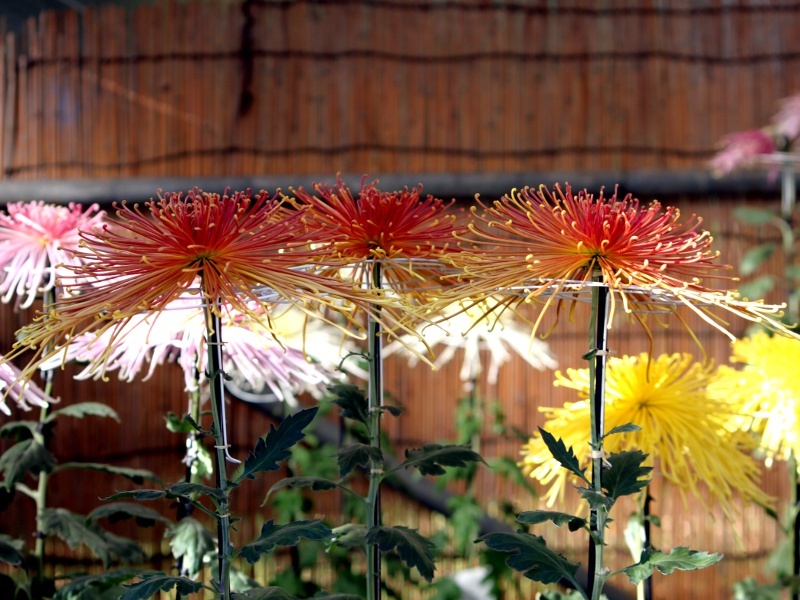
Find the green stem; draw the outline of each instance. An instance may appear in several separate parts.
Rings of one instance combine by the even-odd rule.
[[[213,420],[213,434],[215,442],[215,484],[221,495],[216,516],[218,528],[218,594],[225,600],[230,600],[231,594],[229,573],[231,548],[230,535],[229,493],[226,469],[227,451],[224,411],[224,389],[222,377],[221,319],[216,312],[219,304],[217,299],[206,298],[205,303],[208,362],[208,377],[211,393],[211,401]]]
[[[368,323],[368,348],[369,370],[368,399],[370,445],[379,449],[381,444],[380,420],[383,403],[383,392],[380,323],[370,315]],[[366,500],[367,522],[367,532],[381,525],[381,507],[380,486],[383,464],[371,460],[370,465],[368,496]],[[366,549],[367,567],[367,600],[380,600],[382,587],[381,576],[381,556],[377,544],[368,544]],[[375,288],[382,287],[381,264],[374,260],[370,284]],[[379,311],[380,307],[376,305],[375,310]]]
[[[47,508],[47,488],[50,474],[46,471],[41,471],[38,476],[37,489],[34,499],[36,503],[36,525],[34,553],[37,565],[37,582],[42,583],[46,561],[46,551],[45,547],[46,535],[44,531],[44,514]],[[44,430],[47,420],[50,405],[46,404],[40,410],[38,427],[33,437],[35,441],[45,447],[47,446],[47,440],[44,434]],[[55,290],[51,288],[44,291],[43,300],[43,313],[47,316],[49,308],[55,303]],[[45,383],[43,391],[47,397],[52,395],[54,374],[52,369],[42,373]]]
[[[592,488],[597,494],[602,495],[603,442],[604,428],[605,373],[607,352],[608,308],[608,287],[604,285],[592,286],[591,320],[590,325],[590,351],[589,386],[591,433],[590,446],[592,450]],[[592,600],[599,600],[606,575],[603,564],[604,535],[607,516],[606,510],[593,508],[590,512],[590,527],[593,535],[590,540],[588,567],[589,587],[587,591]]]

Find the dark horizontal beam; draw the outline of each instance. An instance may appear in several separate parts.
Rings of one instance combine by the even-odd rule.
[[[757,196],[774,196],[780,193],[779,178],[770,178],[765,171],[742,172],[722,178],[715,178],[706,170],[639,170],[635,171],[533,171],[527,172],[370,174],[369,180],[379,179],[379,189],[392,190],[423,184],[425,192],[441,198],[471,198],[477,193],[488,199],[494,199],[514,188],[570,183],[573,188],[584,188],[595,192],[604,186],[608,191],[618,184],[620,192],[633,194],[642,200],[661,199],[668,197],[697,197],[742,195]],[[227,188],[234,190],[275,191],[278,187],[287,193],[290,186],[310,189],[314,182],[333,184],[336,178],[333,174],[319,175],[284,175],[209,177],[166,177],[103,179],[7,180],[0,182],[0,204],[18,201],[41,200],[56,203],[74,202],[107,204],[113,201],[141,202],[154,197],[159,189],[166,191],[186,191],[196,186],[208,192],[222,192]],[[342,179],[353,189],[358,189],[361,179],[359,174],[345,174]]]

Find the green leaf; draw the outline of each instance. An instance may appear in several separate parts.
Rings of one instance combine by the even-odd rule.
[[[738,289],[738,292],[743,299],[752,300],[757,300],[762,299],[771,291],[775,284],[775,278],[771,275],[764,275],[741,285]]]
[[[491,459],[488,462],[489,467],[495,475],[507,478],[513,483],[524,488],[532,495],[536,495],[536,489],[532,482],[532,479],[524,473],[516,461],[509,457],[504,456]]]
[[[122,583],[139,575],[142,571],[135,569],[119,569],[104,572],[99,574],[76,576],[59,588],[55,595],[53,600],[91,600],[102,597],[102,593],[116,588]]]
[[[93,402],[82,402],[66,406],[49,414],[45,420],[46,424],[62,416],[68,416],[78,418],[82,418],[85,416],[95,416],[111,418],[120,423],[119,415],[111,408],[103,403]]]
[[[106,569],[116,558],[134,562],[144,557],[143,553],[134,543],[104,531],[91,521],[87,522],[84,517],[73,513],[62,508],[45,509],[42,516],[42,529],[45,534],[58,536],[73,549],[80,545],[86,545],[102,562]]]
[[[362,596],[346,593],[335,593],[331,594],[324,591],[320,591],[313,596],[313,600],[363,600]]]
[[[225,492],[217,488],[201,484],[188,482],[182,482],[168,487],[166,491],[171,497],[189,497],[193,495],[204,495],[209,497],[218,502],[223,501],[226,496]]]
[[[691,550],[686,547],[676,547],[668,554],[652,549],[643,551],[639,563],[632,565],[621,570],[633,584],[637,585],[652,575],[655,569],[666,575],[671,574],[674,570],[691,571],[701,569],[716,564],[724,557],[720,554],[695,551]]]
[[[615,499],[589,488],[578,487],[577,490],[583,499],[589,504],[591,509],[608,512],[613,506],[615,502]]]
[[[298,597],[291,594],[279,587],[274,587],[269,587],[252,589],[245,592],[231,594],[232,600],[299,600]]]
[[[170,545],[174,558],[183,560],[182,567],[192,577],[196,577],[203,569],[203,557],[207,554],[214,551],[216,547],[213,535],[206,528],[203,524],[191,517],[185,517],[169,528],[165,535],[170,541]]]
[[[520,523],[532,525],[547,522],[552,522],[557,526],[568,525],[568,529],[573,532],[586,526],[586,520],[567,513],[554,511],[536,510],[534,511],[525,511],[519,514],[516,519]]]
[[[403,410],[402,406],[390,405],[387,405],[380,407],[380,410],[387,412],[394,417],[398,417],[402,414]]]
[[[601,437],[604,439],[610,435],[640,431],[643,428],[633,423],[628,423],[615,427],[606,433]]]
[[[366,526],[352,523],[349,523],[332,529],[332,536],[331,545],[345,549],[362,548],[365,546],[366,531]]]
[[[127,590],[120,600],[144,600],[152,597],[160,591],[167,592],[175,588],[180,595],[187,595],[199,592],[203,584],[184,577],[169,576],[162,572],[152,572],[141,575],[141,581],[131,584],[125,584]]]
[[[424,475],[442,475],[447,471],[442,467],[464,467],[473,462],[484,462],[481,456],[466,446],[450,445],[444,446],[433,442],[425,445],[420,449],[406,450],[406,460],[391,471],[396,471],[402,468],[416,467]]]
[[[753,247],[746,252],[740,261],[739,268],[740,273],[745,276],[750,275],[757,271],[764,262],[774,254],[776,247],[774,243],[767,243]]]
[[[380,526],[372,528],[367,534],[365,541],[369,544],[377,544],[381,552],[389,552],[395,550],[403,562],[410,568],[416,568],[421,576],[429,582],[433,579],[435,569],[433,552],[436,547],[432,542],[419,534],[416,530],[401,526],[391,527]]]
[[[68,462],[60,464],[53,469],[53,473],[69,469],[83,469],[106,472],[112,474],[122,476],[138,484],[142,484],[146,479],[158,483],[162,483],[161,479],[154,473],[151,470],[115,466],[99,463]]]
[[[647,459],[647,455],[638,450],[611,454],[608,458],[611,466],[602,472],[602,485],[609,497],[615,500],[622,496],[633,494],[638,492],[648,485],[649,481],[648,475],[652,471],[652,467],[641,466],[643,462]]]
[[[28,438],[38,431],[39,423],[36,421],[23,420],[21,421],[14,421],[6,423],[0,428],[0,437],[7,438],[13,437],[18,432],[21,430],[29,434]]]
[[[173,412],[170,411],[165,418],[167,429],[172,432],[187,434],[193,433],[196,431],[196,427],[189,421]]]
[[[585,474],[585,469],[581,469],[579,462],[571,447],[567,449],[562,439],[556,440],[553,435],[540,427],[539,430],[542,439],[548,448],[552,456],[565,468],[582,479],[587,483],[590,483]]]
[[[748,206],[741,206],[734,209],[733,214],[736,219],[754,225],[764,225],[774,221],[778,218],[776,213],[772,210],[766,209],[761,209]]]
[[[326,540],[332,538],[332,532],[320,519],[291,522],[285,525],[275,525],[272,518],[262,526],[261,534],[257,539],[241,548],[241,555],[251,564],[259,560],[259,556],[272,552],[277,546],[295,546],[301,538],[318,541]]]
[[[447,520],[453,532],[453,543],[459,555],[466,556],[476,536],[480,535],[480,521],[484,515],[483,510],[473,494],[455,494],[447,501],[447,508],[452,512]]]
[[[345,477],[349,473],[356,467],[367,467],[372,463],[382,465],[384,460],[383,454],[380,448],[364,444],[357,443],[345,446],[338,450],[335,455],[336,455],[341,477]]]
[[[506,560],[506,564],[513,569],[522,573],[526,578],[546,584],[555,583],[565,579],[573,583],[576,588],[580,587],[575,578],[579,567],[579,563],[572,563],[563,556],[548,547],[544,538],[520,531],[515,533],[491,533],[481,537],[476,541],[483,541],[490,549],[511,554]]]
[[[140,501],[148,501],[158,499],[165,497],[170,497],[165,490],[144,489],[142,490],[135,490],[118,492],[108,497],[100,499],[104,501],[114,501],[125,498],[131,498]]]
[[[750,577],[734,584],[733,589],[733,600],[782,600],[781,591],[785,588],[780,583],[762,584],[755,579]]]
[[[341,408],[341,416],[358,421],[367,426],[369,425],[368,406],[368,399],[363,390],[354,384],[345,383],[329,386],[329,391],[335,396],[333,402]]]
[[[800,265],[787,265],[784,270],[785,276],[789,279],[800,280]]]
[[[313,491],[325,491],[338,488],[348,489],[342,483],[321,477],[289,477],[281,480],[274,484],[268,491],[262,506],[265,504],[273,492],[286,488],[309,488]]]
[[[172,521],[164,517],[157,512],[151,509],[139,504],[124,502],[114,502],[100,506],[92,511],[87,516],[88,519],[97,520],[107,517],[111,523],[116,522],[130,518],[134,518],[137,525],[144,527],[154,526],[155,522],[161,522],[171,526]]]
[[[14,539],[4,534],[0,534],[0,561],[4,562],[13,566],[19,566],[23,563],[24,559],[23,553],[24,549],[24,543],[20,540]]]
[[[4,473],[4,484],[7,491],[13,489],[15,483],[23,480],[26,474],[30,473],[34,477],[43,472],[51,472],[56,464],[56,460],[52,453],[43,445],[31,437],[15,444],[6,450],[0,457],[0,473]]]
[[[282,421],[277,429],[272,424],[268,434],[263,438],[259,438],[255,448],[249,455],[244,464],[240,466],[234,474],[233,482],[238,483],[246,478],[255,479],[255,474],[259,472],[276,470],[280,468],[279,462],[288,458],[291,454],[289,449],[304,437],[302,430],[310,424],[319,409],[315,408],[305,409],[287,417]]]

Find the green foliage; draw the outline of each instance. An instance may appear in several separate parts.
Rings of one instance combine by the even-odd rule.
[[[749,224],[759,226],[775,222],[779,218],[775,210],[769,209],[763,209],[747,206],[741,206],[734,209],[733,214],[736,219]]]
[[[357,467],[365,468],[372,464],[382,464],[384,460],[383,454],[380,448],[366,444],[357,443],[345,446],[336,452],[337,462],[339,466],[340,473],[340,477],[344,477]]]
[[[35,477],[44,472],[50,472],[56,466],[56,460],[52,453],[42,444],[33,438],[28,438],[13,445],[0,456],[0,473],[4,473],[4,485],[7,490],[11,490],[17,482],[22,481],[28,473]]]
[[[356,385],[348,383],[344,383],[334,385],[329,387],[329,391],[334,395],[333,403],[341,408],[341,416],[345,418],[352,419],[366,426],[369,426],[368,405],[368,399],[364,391]]]
[[[69,462],[57,465],[52,471],[53,473],[71,469],[82,469],[105,472],[111,474],[122,476],[132,481],[137,484],[142,484],[146,479],[162,485],[161,479],[156,474],[149,470],[124,467],[98,463]]]
[[[430,582],[433,578],[435,569],[433,551],[435,547],[431,541],[422,536],[415,530],[402,526],[389,527],[385,526],[377,526],[368,531],[365,540],[368,544],[376,544],[381,552],[386,553],[395,550],[403,562],[410,568],[416,568],[422,577]]]
[[[105,404],[97,402],[82,402],[73,404],[54,411],[50,412],[43,422],[50,423],[63,416],[67,416],[75,418],[82,418],[86,416],[95,416],[114,419],[115,421],[120,422],[118,414],[110,407]]]
[[[265,588],[257,588],[246,591],[245,592],[235,593],[231,595],[232,600],[298,600],[297,596],[289,593],[280,587],[267,587]]]
[[[124,585],[127,589],[125,593],[120,600],[145,600],[154,596],[161,591],[168,592],[175,588],[180,595],[187,595],[196,593],[203,587],[202,583],[196,582],[184,577],[169,576],[162,572],[149,572],[141,575],[141,581],[134,583]]]
[[[287,488],[308,488],[314,491],[325,491],[338,488],[350,491],[340,482],[321,477],[289,477],[276,482],[268,491],[262,506],[264,506],[271,495],[276,491]]]
[[[641,466],[648,456],[638,450],[611,454],[608,459],[611,466],[603,471],[602,478],[602,484],[609,498],[615,500],[623,496],[637,493],[648,485],[650,479],[641,479],[648,476],[653,468]]]
[[[22,565],[24,558],[23,554],[24,550],[24,545],[22,541],[14,539],[9,536],[4,534],[0,534],[0,561],[4,562],[13,566],[18,566]]]
[[[483,511],[473,494],[455,494],[448,500],[447,508],[452,511],[448,519],[448,523],[453,531],[453,539],[459,554],[466,554],[474,539],[479,533],[481,519],[484,515]]]
[[[785,587],[779,583],[761,584],[753,578],[748,578],[733,585],[733,596],[734,600],[780,600]]]
[[[641,430],[641,427],[633,423],[625,423],[627,424],[620,425],[606,432],[601,438],[604,439],[611,435],[636,432]]]
[[[255,479],[255,475],[260,472],[276,470],[280,468],[279,462],[288,458],[291,454],[289,449],[301,440],[304,436],[303,429],[309,425],[317,413],[318,408],[311,408],[302,410],[285,418],[276,429],[274,425],[270,425],[270,430],[266,436],[258,440],[255,448],[251,451],[246,460],[235,472],[232,480],[236,485],[245,479]]]
[[[297,521],[283,525],[275,525],[272,519],[262,526],[261,534],[257,539],[241,548],[241,555],[251,564],[259,560],[261,555],[271,553],[277,546],[295,546],[302,538],[319,541],[331,538],[333,532],[318,519],[314,520]]]
[[[763,263],[773,255],[776,249],[776,245],[772,243],[765,243],[749,249],[742,258],[739,265],[739,270],[741,274],[746,276],[755,273],[761,267]]]
[[[6,423],[0,428],[0,437],[5,438],[10,438],[16,435],[24,439],[31,437],[38,431],[39,423],[35,421],[25,420],[19,420]]]
[[[580,468],[579,462],[571,447],[567,449],[562,439],[556,440],[554,436],[542,428],[538,428],[543,441],[548,448],[551,454],[563,467],[567,469],[587,483],[590,483],[585,474],[585,469]]]
[[[419,449],[406,450],[406,460],[391,471],[392,472],[405,468],[415,467],[424,475],[441,475],[445,473],[444,467],[464,467],[473,462],[484,462],[480,455],[476,453],[466,446],[452,445],[445,446],[435,443],[429,443]]]
[[[137,525],[143,527],[152,527],[157,521],[171,526],[171,521],[153,510],[138,504],[123,502],[103,504],[92,511],[87,516],[88,519],[97,520],[107,517],[111,523],[123,520],[130,518],[134,518]]]
[[[203,570],[203,559],[205,555],[215,550],[214,537],[205,527],[202,523],[191,517],[185,517],[169,528],[166,533],[166,537],[170,539],[170,545],[174,558],[181,560],[181,568],[191,577],[195,577]]]
[[[568,529],[573,532],[586,527],[586,520],[567,513],[553,511],[537,510],[535,511],[527,511],[520,513],[517,517],[517,521],[523,524],[533,525],[548,522],[552,522],[557,526],[568,525]]]
[[[495,475],[506,478],[516,485],[525,488],[533,497],[537,493],[531,478],[525,474],[515,460],[504,456],[489,459],[488,465]]]
[[[674,570],[691,571],[701,569],[715,564],[723,558],[721,554],[694,551],[684,547],[676,547],[670,553],[666,554],[658,550],[650,549],[645,549],[639,562],[621,570],[626,575],[632,583],[637,584],[651,576],[655,569],[664,574],[671,574]]]
[[[546,584],[559,582],[563,578],[580,587],[575,578],[580,564],[571,562],[561,555],[548,547],[544,538],[520,531],[515,533],[491,533],[481,537],[478,541],[483,541],[489,548],[510,554],[505,563],[513,569],[522,573],[526,578]]]
[[[55,595],[54,600],[97,600],[101,598],[119,598],[124,592],[121,584],[139,575],[139,570],[126,568],[107,571],[99,574],[76,576],[59,588]]]
[[[144,558],[144,552],[133,542],[114,535],[99,528],[95,523],[62,508],[46,509],[42,515],[42,529],[45,534],[58,536],[71,548],[75,548],[80,545],[86,545],[102,562],[107,569],[113,562],[120,561],[126,563],[132,563],[141,562]]]
[[[775,284],[775,278],[771,275],[763,275],[739,286],[738,291],[742,298],[752,300],[757,300],[765,297],[773,288]]]

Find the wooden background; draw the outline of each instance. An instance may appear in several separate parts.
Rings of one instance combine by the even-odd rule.
[[[322,174],[331,182],[336,172],[408,174],[412,186],[415,173],[521,173],[519,185],[553,182],[524,180],[525,171],[702,170],[723,134],[765,124],[777,108],[777,100],[800,90],[800,2],[672,2],[635,0],[594,2],[374,1],[161,1],[128,11],[113,6],[97,11],[44,13],[20,32],[8,33],[0,51],[0,161],[5,180],[145,177]],[[119,409],[123,424],[88,434],[86,422],[59,424],[57,451],[62,460],[111,460],[180,477],[181,443],[161,427],[163,413],[184,410],[180,370],[166,368],[147,383],[85,383],[58,376],[57,390],[64,402],[99,398]],[[724,562],[700,573],[656,577],[656,598],[728,598],[732,583],[748,575],[763,577],[764,557],[782,539],[773,523],[757,509],[746,508],[737,522],[728,526],[719,511],[708,513],[657,482],[655,511],[663,518],[654,543],[665,548],[680,545],[726,553]],[[408,408],[403,418],[386,426],[398,449],[454,436],[453,413],[460,394],[458,359],[437,373],[388,359],[386,388]],[[552,372],[536,372],[517,359],[502,370],[496,387],[481,381],[482,395],[502,401],[510,424],[529,432],[542,422],[538,408],[572,399],[563,389],[552,389]],[[768,235],[732,221],[731,210],[745,201],[772,207],[777,198],[677,197],[660,199],[704,216],[725,262],[736,264],[745,250]],[[562,323],[550,341],[562,368],[582,366],[588,311],[579,310],[574,324]],[[96,505],[96,498],[127,484],[93,476],[57,489],[52,500],[82,512]],[[234,453],[242,456],[269,422],[245,403],[232,406]],[[533,508],[535,500],[484,471],[479,478],[488,505],[500,498],[512,500],[519,510]],[[620,354],[645,351],[648,341],[638,329],[620,321],[611,333],[611,347]],[[729,351],[727,339],[690,318],[711,359],[724,363]],[[679,327],[658,333],[656,352],[698,351]],[[431,530],[442,520],[403,501],[393,507],[409,525]],[[518,457],[519,445],[494,437],[488,424],[481,444],[485,455]],[[31,316],[2,307],[2,342],[9,347],[16,329]],[[785,502],[787,492],[781,465],[764,472],[764,488]],[[547,536],[584,563],[583,549],[556,529]],[[237,511],[258,510],[267,485],[237,502]],[[625,563],[621,526],[611,535],[612,562]],[[25,509],[0,527],[13,533],[20,522],[30,526],[31,512]],[[455,567],[445,560],[438,571],[445,575]],[[745,326],[733,322],[733,333],[742,334]],[[777,258],[768,267],[778,273]]]

